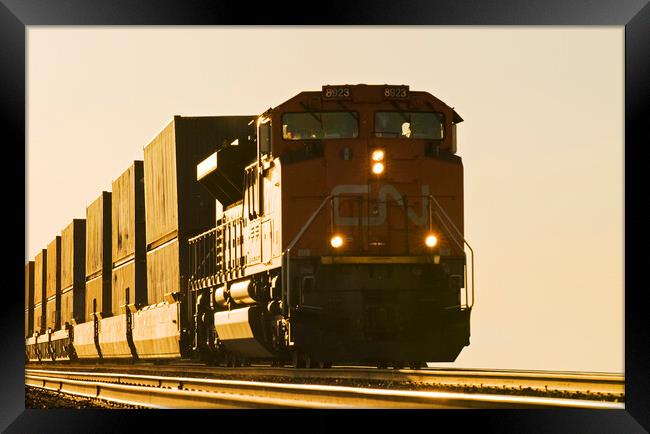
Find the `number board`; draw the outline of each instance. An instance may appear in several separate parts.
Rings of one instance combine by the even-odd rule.
[[[347,99],[351,98],[352,93],[350,87],[346,86],[323,86],[322,90],[322,94],[324,99]]]
[[[385,98],[392,99],[403,99],[409,97],[409,86],[385,86],[383,94]]]

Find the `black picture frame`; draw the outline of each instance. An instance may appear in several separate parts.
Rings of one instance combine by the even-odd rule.
[[[650,7],[647,0],[560,0],[534,1],[502,0],[389,1],[324,3],[323,11],[308,2],[293,5],[269,3],[261,6],[243,2],[173,1],[3,0],[0,9],[0,97],[5,128],[2,171],[6,212],[5,233],[17,236],[15,228],[26,222],[20,210],[19,179],[25,180],[24,165],[18,164],[25,151],[25,71],[26,26],[39,25],[259,25],[263,24],[438,25],[516,25],[520,26],[569,25],[625,26],[625,351],[626,409],[617,411],[577,410],[509,411],[444,411],[401,414],[390,412],[362,412],[368,420],[397,421],[405,429],[475,429],[504,432],[645,432],[650,429],[650,381],[649,330],[644,297],[645,287],[642,277],[647,255],[643,249],[647,233],[647,218],[643,208],[645,183],[640,178],[642,159],[638,153],[650,142],[644,108],[648,106],[650,67]],[[344,424],[329,422],[329,413],[311,412],[245,414],[238,412],[225,415],[195,411],[168,411],[24,410],[24,358],[22,288],[23,258],[13,251],[18,244],[5,238],[9,280],[3,289],[3,309],[0,318],[0,389],[4,393],[0,410],[0,428],[10,432],[111,432],[134,430],[140,425],[150,432],[160,429],[165,431],[198,429],[204,426],[215,429],[256,422],[270,429],[286,429],[298,420],[336,430]]]

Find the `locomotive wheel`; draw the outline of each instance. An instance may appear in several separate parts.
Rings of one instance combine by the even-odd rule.
[[[241,363],[238,357],[234,354],[229,353],[225,355],[226,363],[226,367],[231,367],[233,368],[241,366]]]
[[[392,368],[396,370],[402,369],[404,366],[404,362],[398,361],[396,361],[392,363]]]
[[[68,356],[71,363],[77,359],[77,356],[73,345],[71,343],[68,347]]]
[[[409,362],[409,365],[410,369],[417,370],[422,368],[427,365],[426,364],[425,362],[417,361],[413,362]]]
[[[308,367],[306,363],[306,361],[301,352],[297,350],[294,350],[292,355],[293,367],[297,369],[299,368],[303,368]]]
[[[388,363],[386,362],[378,362],[376,366],[377,366],[378,369],[387,369],[388,367]]]
[[[317,360],[313,358],[308,354],[301,352],[294,352],[294,367],[296,367],[296,354],[298,354],[298,363],[300,368],[313,369],[328,369],[332,367],[332,362],[327,361],[323,361]]]

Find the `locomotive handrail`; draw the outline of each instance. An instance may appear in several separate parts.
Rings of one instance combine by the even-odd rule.
[[[189,238],[188,237],[188,242],[191,243],[197,241],[201,238],[205,236],[209,235],[209,233],[217,230],[217,227],[214,227],[197,235],[193,237]]]
[[[286,263],[285,271],[282,274],[282,287],[286,289],[287,313],[287,319],[289,319],[291,310],[290,301],[291,301],[290,294],[290,251],[299,240],[323,208],[334,196],[330,194],[325,198],[317,209],[312,215],[287,247],[283,253]]]
[[[239,258],[235,264],[227,264],[224,257],[224,252],[226,249],[224,239],[226,230],[235,230],[235,228],[240,228],[235,232],[241,234],[242,217],[236,217],[193,237],[188,238],[190,268],[189,283],[198,282],[201,286],[205,280],[215,276],[224,274],[230,271],[237,270],[243,266],[239,261],[243,256],[242,247],[241,243],[237,242],[230,248],[236,251],[230,255]]]
[[[445,218],[447,222],[454,230],[463,243],[465,245],[469,248],[471,255],[471,305],[467,299],[467,284],[466,285],[466,304],[469,309],[473,308],[475,294],[474,287],[475,283],[474,270],[474,250],[464,237],[460,230],[456,226],[447,214],[444,209],[432,195],[428,195],[429,201],[434,204]],[[446,223],[439,219],[440,223],[450,232]],[[467,265],[465,265],[465,282],[467,283]],[[464,250],[463,246],[459,244],[452,234],[452,237],[462,250]],[[440,214],[436,213],[439,216],[440,218]]]
[[[302,236],[306,230],[311,224],[321,210],[327,202],[335,196],[335,195],[328,195],[323,201],[318,208],[312,215],[289,245],[285,251],[286,252],[292,249],[293,247]]]
[[[201,248],[200,243],[205,240],[211,240],[211,236],[217,237],[218,227],[214,227],[202,233],[188,239],[190,267],[190,272],[189,281],[191,282],[197,279],[205,278],[208,275],[212,274],[209,260],[216,251],[210,250],[201,252],[201,258],[199,258],[199,252],[197,252],[197,248]]]

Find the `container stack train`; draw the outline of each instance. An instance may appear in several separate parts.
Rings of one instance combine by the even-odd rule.
[[[112,192],[103,192],[86,209],[85,219],[75,219],[25,266],[25,319],[26,357],[28,361],[113,360],[155,360],[191,359],[237,367],[254,362],[321,368],[337,363],[419,368],[427,362],[454,362],[463,347],[469,345],[470,317],[474,298],[473,253],[463,236],[463,165],[456,153],[456,125],[463,120],[453,109],[429,93],[412,91],[405,85],[341,85],[303,92],[258,116],[175,117],[144,148],[144,161],[136,161],[112,183]]]

